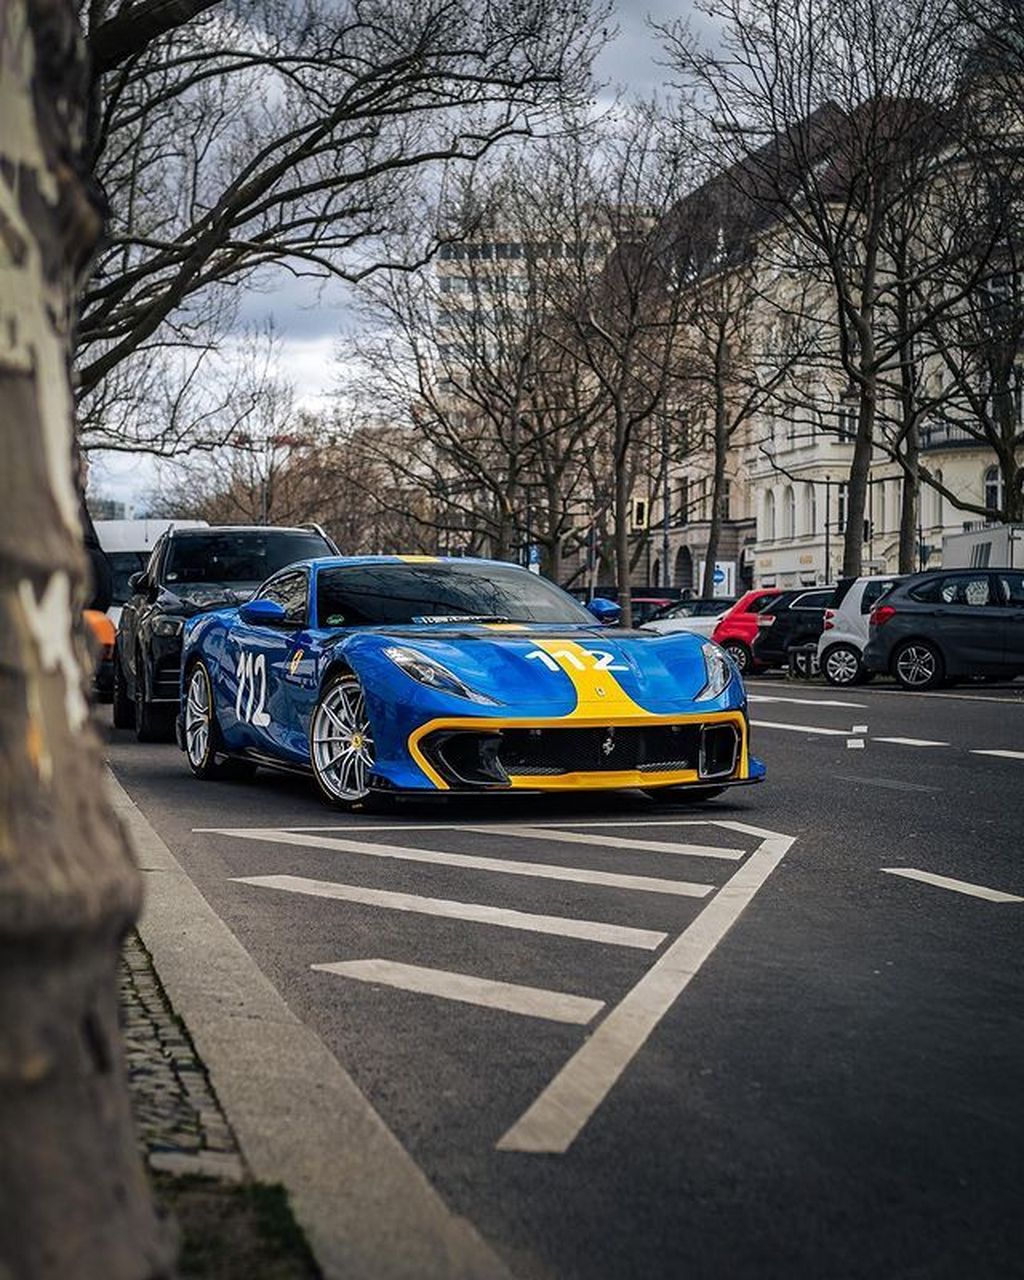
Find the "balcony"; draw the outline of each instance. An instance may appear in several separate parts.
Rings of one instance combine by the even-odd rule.
[[[937,421],[923,424],[920,431],[920,447],[922,451],[970,448],[985,448],[984,442],[976,435],[953,423],[944,421]]]

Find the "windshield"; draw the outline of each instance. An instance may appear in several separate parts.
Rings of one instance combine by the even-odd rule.
[[[463,619],[552,623],[595,624],[592,616],[563,591],[541,577],[512,566],[468,564],[453,561],[426,563],[383,562],[321,569],[317,579],[317,616],[320,626],[360,626],[459,621]]]
[[[112,580],[112,605],[123,605],[131,598],[132,592],[127,582],[131,575],[146,568],[150,553],[146,551],[105,552],[111,570]]]
[[[169,549],[164,578],[166,584],[221,584],[258,585],[277,571],[296,561],[332,554],[331,549],[323,538],[311,533],[245,530],[237,532],[205,533],[174,538]]]

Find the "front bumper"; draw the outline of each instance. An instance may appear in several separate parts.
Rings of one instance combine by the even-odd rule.
[[[415,730],[408,739],[408,752],[434,791],[569,791],[743,784],[762,780],[765,767],[749,756],[749,733],[745,715],[739,710],[698,714],[619,719],[573,717],[514,719],[456,717],[432,719]],[[424,790],[381,775],[374,782],[381,790]]]

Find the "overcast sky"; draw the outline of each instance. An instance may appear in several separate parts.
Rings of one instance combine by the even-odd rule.
[[[250,293],[242,305],[239,319],[242,326],[258,324],[271,317],[281,340],[282,374],[295,385],[301,405],[317,408],[327,405],[334,383],[337,354],[344,349],[345,333],[353,327],[346,291],[336,284],[318,288],[313,280],[294,280],[280,272],[271,289]],[[619,32],[599,57],[596,69],[598,81],[607,82],[609,97],[617,86],[636,96],[648,96],[662,88],[666,71],[656,64],[662,53],[646,22],[649,15],[656,22],[665,23],[692,15],[689,0],[615,0],[615,23]],[[156,473],[151,460],[111,455],[93,458],[89,487],[97,493],[131,502],[141,501],[156,485]]]

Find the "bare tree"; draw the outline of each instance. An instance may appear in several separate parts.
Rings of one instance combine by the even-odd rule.
[[[885,303],[900,285],[885,249],[885,233],[897,207],[904,210],[950,166],[948,105],[953,102],[969,32],[952,0],[727,0],[723,48],[709,53],[680,26],[665,32],[671,58],[694,92],[696,107],[710,136],[718,138],[719,162],[739,188],[777,224],[770,238],[782,267],[807,273],[830,289],[828,317],[835,335],[835,361],[858,413],[849,472],[843,572],[856,575],[861,569],[868,474],[877,437],[882,370],[892,362],[893,348],[880,346]],[[896,350],[904,348],[908,334],[896,335]]]
[[[275,270],[312,281],[361,279],[384,263],[423,261],[437,242],[429,209],[431,172],[481,155],[502,139],[528,134],[556,108],[585,94],[603,16],[587,2],[501,0],[483,7],[468,0],[307,0],[298,6],[289,0],[189,0],[173,5],[144,0],[114,9],[109,0],[95,0],[87,9],[97,71],[91,138],[96,174],[111,208],[110,230],[81,303],[77,364],[82,397],[102,396],[102,383],[130,361],[121,378],[133,386],[146,362],[192,361],[230,323],[238,287],[267,287]]]
[[[106,797],[99,743],[89,723],[80,610],[85,594],[85,568],[72,463],[73,411],[68,369],[70,337],[77,288],[101,228],[82,151],[87,95],[87,72],[73,4],[9,0],[0,7],[0,120],[0,434],[5,462],[0,471],[0,760],[3,805],[0,820],[0,1123],[4,1137],[0,1159],[0,1271],[12,1277],[135,1280],[169,1275],[168,1249],[153,1211],[134,1135],[117,1026],[116,973],[120,942],[140,906],[140,878]]]

